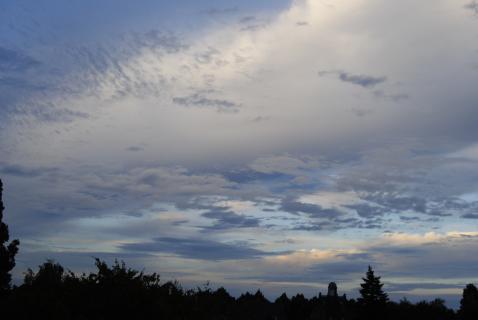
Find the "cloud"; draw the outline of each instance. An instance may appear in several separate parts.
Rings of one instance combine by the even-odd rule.
[[[478,16],[478,2],[474,0],[470,2],[464,6],[465,8],[474,12],[474,14],[477,14]]]
[[[339,211],[335,209],[321,207],[320,205],[308,203],[304,203],[288,199],[284,199],[281,204],[280,210],[294,214],[304,213],[314,218],[318,218],[333,219],[343,215],[343,212]]]
[[[65,5],[53,10],[32,4],[26,14],[17,6],[0,18],[0,105],[0,150],[7,200],[11,230],[25,241],[42,242],[46,248],[60,242],[92,252],[117,250],[120,242],[167,250],[163,261],[168,270],[195,274],[199,279],[212,264],[192,260],[207,253],[192,253],[192,242],[199,238],[199,251],[218,247],[215,275],[224,279],[232,275],[260,279],[277,274],[311,284],[315,275],[325,279],[333,267],[346,272],[348,288],[356,288],[351,271],[363,274],[363,267],[369,260],[396,278],[405,274],[409,283],[422,276],[434,284],[442,274],[458,284],[460,271],[474,278],[472,234],[450,235],[451,228],[470,232],[477,210],[477,137],[477,72],[472,66],[476,58],[474,19],[463,19],[463,3],[444,1],[432,4],[437,10],[428,10],[432,1],[416,2],[404,1],[363,3],[339,0],[333,9],[320,1],[296,1],[280,12],[230,8],[209,9],[199,2],[175,17],[170,7],[136,6],[128,11],[120,4],[113,20],[104,18],[105,7],[82,3],[76,13]],[[307,260],[304,254],[289,254],[287,271],[266,262],[273,257],[264,253],[282,250],[310,250],[318,246],[324,248],[355,249],[370,256],[349,258],[331,255],[329,261]],[[245,260],[230,262],[226,249]],[[309,274],[289,274],[298,265]],[[82,12],[97,12],[84,23]],[[474,2],[467,1],[469,13],[476,12]],[[394,231],[392,236],[375,239],[385,231]],[[242,244],[252,240],[259,244],[257,248]],[[189,255],[191,264],[176,262]],[[144,241],[160,234],[159,241]],[[52,236],[51,229],[65,231]],[[220,112],[236,112],[232,117]]]
[[[439,283],[434,282],[416,283],[399,283],[387,282],[385,288],[387,292],[403,292],[407,293],[414,290],[419,289],[454,289],[454,291],[457,289],[461,291],[466,284],[461,284]]]
[[[58,170],[57,168],[37,168],[39,167],[34,168],[11,164],[1,164],[0,162],[0,171],[2,174],[23,177],[37,177],[46,174],[54,172]]]
[[[207,97],[199,93],[195,93],[188,96],[180,97],[173,97],[173,102],[180,105],[190,107],[190,106],[197,107],[210,107],[214,108],[218,111],[223,112],[238,112],[241,105],[229,100],[221,99],[212,99]]]
[[[385,76],[378,77],[367,75],[360,74],[360,75],[355,74],[351,74],[347,72],[341,71],[320,71],[318,76],[323,76],[331,74],[337,76],[340,81],[360,86],[366,88],[371,88],[388,80]]]
[[[380,193],[376,195],[370,195],[365,198],[368,200],[377,203],[383,206],[396,211],[403,211],[412,210],[417,212],[426,213],[427,208],[426,205],[426,200],[418,197],[411,197],[396,195],[391,195],[384,193]]]
[[[285,174],[294,175],[300,174],[301,171],[305,171],[319,166],[319,162],[314,159],[302,159],[288,155],[283,155],[277,156],[264,157],[256,159],[248,166],[256,172],[268,174],[279,173]]]
[[[248,216],[238,214],[225,208],[215,208],[202,214],[203,217],[216,220],[212,226],[205,228],[205,230],[221,230],[235,228],[244,228],[259,227],[260,219],[253,217],[246,217]]]
[[[143,147],[139,146],[131,146],[126,148],[127,151],[136,152],[143,151],[144,149]]]
[[[217,49],[213,47],[208,47],[207,50],[200,52],[195,54],[195,60],[197,63],[204,64],[209,64],[214,61],[215,61],[215,58],[219,56],[221,52]]]
[[[87,113],[79,111],[75,111],[67,109],[52,108],[50,109],[34,109],[30,114],[34,116],[38,120],[45,122],[71,122],[75,120],[82,119],[87,119],[91,116]]]
[[[134,33],[131,35],[127,35],[126,38],[131,37],[133,38],[130,41],[137,44],[140,49],[148,48],[157,52],[158,48],[169,54],[173,54],[188,49],[189,45],[185,44],[179,37],[174,34],[170,32],[166,32],[155,29],[152,29],[141,34]]]
[[[367,204],[356,204],[354,205],[348,205],[347,207],[351,209],[354,209],[360,217],[367,218],[372,218],[381,216],[388,211],[382,207],[378,206],[371,206]]]
[[[257,19],[256,18],[255,16],[244,16],[246,17],[242,17],[239,21],[239,23],[248,23]]]
[[[2,47],[0,47],[0,72],[5,73],[12,73],[25,72],[33,68],[37,67],[42,64],[35,59],[29,56],[18,51]]]
[[[209,15],[217,15],[230,14],[235,13],[239,11],[238,7],[230,7],[228,8],[212,8],[204,11],[204,13],[205,13]]]
[[[384,241],[390,244],[395,245],[410,245],[433,244],[438,244],[447,242],[451,242],[464,240],[471,239],[478,237],[478,232],[465,232],[451,231],[446,233],[442,234],[434,232],[428,232],[424,234],[397,233],[389,233],[384,235]]]
[[[474,213],[467,213],[463,215],[462,214],[462,218],[469,219],[478,219],[478,214]]]
[[[229,244],[208,240],[194,238],[194,239],[173,238],[165,237],[154,238],[153,242],[136,243],[122,244],[121,248],[128,251],[138,252],[161,253],[168,253],[177,255],[184,258],[216,261],[221,260],[254,259],[273,254],[242,245]]]

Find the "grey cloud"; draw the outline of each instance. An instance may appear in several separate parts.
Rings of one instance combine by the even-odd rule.
[[[356,224],[355,227],[363,229],[380,229],[384,227],[384,225],[383,220],[376,219],[374,220],[367,220]]]
[[[323,281],[323,282],[327,283],[331,281],[342,282],[354,281],[366,272],[368,265],[372,265],[375,267],[380,265],[373,257],[366,254],[343,254],[345,255],[340,255],[333,261],[313,264],[313,265],[299,272],[280,273],[270,269],[269,272],[260,276],[250,278],[268,282],[314,282],[314,283]]]
[[[404,93],[390,94],[387,93],[382,90],[375,90],[373,93],[376,97],[381,98],[382,98],[396,102],[400,102],[400,101],[409,99],[410,97],[409,95]]]
[[[257,116],[255,117],[250,121],[258,123],[270,120],[272,118],[265,116]]]
[[[0,167],[0,172],[5,175],[5,182],[12,197],[9,202],[16,212],[14,226],[24,237],[47,233],[50,228],[38,228],[38,223],[46,221],[38,214],[33,215],[34,223],[28,221],[28,217],[32,218],[32,211],[37,212],[44,212],[48,219],[55,217],[53,225],[58,226],[73,219],[104,216],[113,212],[117,213],[140,212],[146,209],[150,209],[156,203],[174,205],[178,208],[201,210],[210,210],[212,207],[203,205],[208,197],[220,196],[233,198],[248,197],[249,190],[231,189],[235,184],[218,175],[200,173],[194,174],[180,168],[157,167],[153,168],[137,168],[129,170],[105,171],[98,172],[92,167],[70,171],[52,168],[32,167],[2,163]],[[241,221],[245,225],[251,225],[256,222],[250,218]],[[224,219],[224,223],[239,223],[239,220]],[[29,178],[27,187],[23,182],[25,177]],[[114,233],[118,230],[112,229],[108,231]],[[26,198],[21,195],[28,194]]]
[[[213,229],[220,230],[224,229],[237,228],[258,227],[261,220],[253,217],[249,217],[242,215],[240,215],[226,208],[216,208],[202,214],[202,216],[207,218],[216,220],[215,224],[205,229]]]
[[[242,245],[230,244],[196,238],[187,239],[164,237],[159,237],[150,242],[125,244],[121,245],[122,249],[135,252],[164,253],[174,254],[184,258],[216,261],[220,260],[253,259],[273,254]]]
[[[298,224],[293,227],[292,230],[311,231],[317,231],[326,230],[331,231],[335,230],[356,228],[359,229],[378,229],[383,228],[383,221],[379,219],[374,219],[362,220],[351,217],[349,218],[330,218],[326,220],[312,221],[306,224]]]
[[[422,247],[408,246],[404,245],[402,246],[374,246],[371,251],[376,253],[377,252],[387,254],[394,254],[404,256],[402,257],[408,256],[412,256],[417,257],[425,253],[425,249],[424,251]]]
[[[212,99],[205,96],[199,93],[195,93],[188,96],[180,97],[173,97],[173,102],[180,105],[184,106],[207,107],[211,107],[215,108],[219,111],[232,112],[237,112],[241,105],[232,101],[223,99]]]
[[[470,2],[464,6],[467,9],[473,11],[474,14],[477,15],[478,15],[478,2],[475,0],[474,0]]]
[[[37,119],[43,122],[70,122],[77,119],[86,119],[90,117],[88,113],[66,109],[60,108],[46,108],[44,109],[33,109],[27,113],[33,115]]]
[[[276,172],[262,172],[254,170],[246,169],[242,169],[240,170],[232,170],[224,173],[224,176],[230,180],[239,183],[247,183],[257,181],[255,182],[262,181],[272,181],[281,178],[288,177],[288,175],[284,173]]]
[[[346,82],[364,87],[372,87],[378,84],[385,82],[387,79],[386,77],[376,77],[365,75],[357,75],[349,74],[344,72],[340,72],[342,73],[339,73],[339,78],[341,81]]]
[[[281,204],[280,210],[294,214],[304,213],[309,215],[315,218],[328,218],[326,219],[336,218],[344,213],[335,209],[323,208],[319,205],[295,201],[288,199],[284,199]]]
[[[452,214],[448,212],[444,212],[440,210],[429,210],[431,211],[427,211],[427,215],[437,217],[445,217],[452,216]]]
[[[478,273],[475,267],[478,255],[475,243],[477,237],[465,235],[443,240],[438,242],[419,245],[402,245],[372,246],[366,251],[373,255],[379,254],[377,259],[387,266],[383,274],[389,276],[403,277],[407,276],[428,279],[434,279],[472,278],[477,277]],[[387,261],[401,261],[398,266],[388,264]],[[447,257],[445,262],[442,257]]]
[[[256,24],[248,25],[244,27],[241,28],[240,31],[256,31],[264,28],[268,25],[264,23],[261,24]]]
[[[127,151],[136,152],[144,150],[144,148],[140,146],[131,146],[126,148]]]
[[[400,216],[400,220],[408,222],[411,221],[420,221],[422,220],[418,217],[412,217],[404,216]]]
[[[478,219],[478,214],[476,213],[467,213],[463,215],[462,214],[462,218],[469,219]]]
[[[256,20],[256,17],[252,16],[246,16],[242,18],[238,21],[241,23],[246,23]]]
[[[385,286],[386,290],[391,292],[402,291],[410,291],[416,289],[462,289],[466,284],[457,284],[437,283],[433,283],[427,282],[423,283],[417,282],[419,283],[412,283],[408,282],[406,283],[402,283],[386,282]]]
[[[299,21],[295,24],[298,26],[307,26],[310,24],[306,21]]]
[[[320,231],[328,229],[330,229],[331,223],[326,221],[323,221],[319,222],[315,222],[307,224],[298,224],[291,228],[292,230],[303,231]]]
[[[376,265],[369,260],[358,259],[356,260],[349,260],[333,262],[318,264],[310,268],[307,272],[326,275],[333,279],[349,279],[354,277],[350,275],[360,274],[364,273],[365,270],[367,270],[368,265]]]
[[[35,59],[27,55],[17,51],[8,48],[0,47],[0,72],[24,72],[30,69],[41,65],[41,63]]]
[[[356,115],[358,117],[363,117],[373,113],[373,110],[369,109],[357,108],[351,108],[350,111]]]
[[[312,159],[307,157],[295,157],[288,154],[275,156],[263,157],[254,160],[248,167],[253,170],[259,173],[268,174],[281,174],[293,176],[299,176],[307,172],[308,168],[309,169],[319,168],[319,163],[316,159]]]
[[[166,32],[160,31],[156,29],[152,29],[142,34],[134,34],[133,36],[135,41],[140,47],[144,48],[157,49],[161,49],[170,54],[185,50],[189,48],[189,46],[181,41],[175,34]]]
[[[354,209],[360,217],[369,218],[377,217],[378,216],[382,216],[387,210],[384,208],[380,206],[373,206],[366,204],[356,204],[354,205],[350,205],[346,206],[347,208]]]
[[[347,72],[341,71],[320,71],[318,76],[323,76],[331,74],[337,76],[339,80],[366,88],[370,88],[382,83],[386,81],[387,77],[383,76],[379,77],[367,75],[360,74],[360,75],[355,74],[351,74]]]
[[[209,15],[219,15],[235,13],[239,11],[238,7],[231,7],[229,8],[212,8],[208,10],[207,10],[203,12]]]
[[[369,200],[375,202],[379,204],[397,211],[411,210],[422,213],[426,213],[427,207],[427,203],[426,199],[421,198],[412,196],[408,197],[399,195],[391,195],[383,193],[379,193],[378,195],[370,195],[365,198]]]
[[[47,89],[52,89],[47,86],[47,85],[35,83],[30,80],[20,77],[4,77],[0,78],[0,89],[5,88],[9,90],[14,89],[15,89],[21,92],[31,91],[35,92],[39,91],[43,91]]]
[[[214,58],[220,54],[220,51],[215,48],[211,47],[210,46],[207,50],[196,54],[195,57],[196,62],[200,63],[201,64],[207,64],[211,63],[214,59]]]
[[[32,167],[28,167],[19,165],[11,164],[0,164],[0,171],[2,174],[23,177],[36,177],[45,174],[47,174],[58,171],[58,168]]]

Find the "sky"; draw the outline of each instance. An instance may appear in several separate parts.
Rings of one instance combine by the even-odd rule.
[[[0,0],[0,176],[4,183],[5,221],[10,227],[11,236],[22,240],[14,276],[19,281],[24,271],[52,258],[75,272],[93,270],[94,257],[123,260],[130,266],[161,274],[163,281],[176,279],[188,288],[209,282],[212,287],[223,286],[235,295],[261,288],[268,298],[301,292],[310,297],[324,291],[328,283],[335,280],[341,292],[353,297],[369,264],[381,277],[392,299],[406,297],[413,301],[440,296],[456,307],[465,284],[478,280],[478,27],[478,1],[461,0],[385,1],[376,0],[150,1],[47,1]]]

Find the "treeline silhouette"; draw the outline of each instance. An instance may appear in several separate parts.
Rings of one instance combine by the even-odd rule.
[[[0,179],[0,319],[172,319],[224,320],[229,319],[299,320],[304,319],[330,320],[351,319],[363,320],[368,319],[377,320],[381,319],[400,320],[424,319],[443,320],[453,319],[478,320],[478,289],[472,284],[466,285],[458,312],[446,307],[444,300],[438,299],[413,303],[405,299],[397,303],[389,300],[388,296],[383,290],[383,283],[370,266],[362,280],[359,299],[351,299],[338,295],[336,283],[330,283],[326,294],[307,299],[302,293],[289,297],[284,293],[274,301],[267,300],[259,289],[255,294],[247,292],[238,298],[232,297],[223,287],[213,290],[207,285],[201,288],[184,290],[178,282],[161,282],[158,274],[147,274],[127,267],[124,262],[116,262],[111,266],[99,259],[95,259],[96,271],[79,275],[67,270],[57,262],[49,260],[39,266],[38,271],[28,270],[21,285],[12,287],[10,273],[15,265],[15,256],[18,251],[19,240],[9,241],[8,227],[3,221],[2,183]]]

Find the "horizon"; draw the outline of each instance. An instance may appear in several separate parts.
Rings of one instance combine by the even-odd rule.
[[[411,1],[347,0],[181,1],[74,1],[0,0],[0,176],[4,184],[5,222],[9,225],[11,238],[22,240],[13,275],[15,283],[21,283],[24,272],[51,258],[77,273],[94,270],[92,255],[108,261],[123,260],[133,268],[159,273],[164,280],[176,279],[187,289],[209,282],[213,288],[224,287],[233,295],[260,289],[269,300],[281,294],[315,296],[333,280],[341,292],[354,299],[369,264],[379,274],[392,301],[444,298],[449,306],[457,309],[465,284],[478,282],[478,126],[478,1],[470,0]]]

